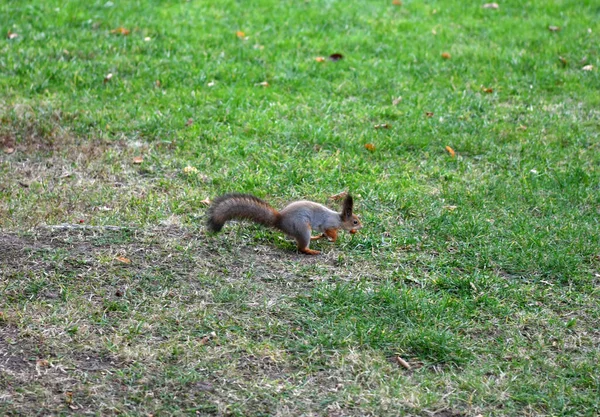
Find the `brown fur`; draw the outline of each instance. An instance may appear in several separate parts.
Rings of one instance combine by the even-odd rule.
[[[208,211],[208,220],[207,225],[209,229],[214,232],[219,232],[222,228],[224,223],[232,219],[246,219],[251,220],[269,227],[275,227],[279,220],[280,214],[266,202],[254,196],[248,194],[230,193],[221,196],[215,199]]]
[[[292,202],[279,212],[263,200],[248,194],[233,193],[217,197],[209,208],[207,226],[210,231],[219,232],[227,221],[234,219],[247,219],[266,226],[275,228],[296,239],[298,250],[304,254],[315,255],[320,252],[308,248],[311,241],[322,237],[326,237],[334,243],[337,238],[337,231],[340,229],[348,231],[353,234],[363,226],[357,216],[353,214],[353,198],[348,195],[344,201],[341,213],[336,212],[320,204],[306,200]],[[312,231],[322,232],[321,236],[311,237]]]

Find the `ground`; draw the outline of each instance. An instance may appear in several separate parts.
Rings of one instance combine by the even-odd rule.
[[[462,1],[400,2],[276,1],[170,2],[29,0],[0,4],[0,415],[123,415],[490,416],[593,416],[600,413],[600,330],[600,185],[598,7],[592,2],[506,1],[494,6]],[[220,234],[209,234],[204,225],[208,200],[226,192],[250,192],[278,207],[298,199],[310,199],[338,209],[335,194],[350,190],[364,226],[356,235],[341,233],[337,242],[311,242],[321,256],[298,255],[294,242],[276,231],[243,222],[228,223]]]

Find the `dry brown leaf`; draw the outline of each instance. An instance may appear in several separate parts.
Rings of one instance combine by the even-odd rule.
[[[392,3],[392,5],[397,6],[402,6],[403,4],[401,0],[393,0]]]
[[[482,85],[482,91],[488,94],[489,94],[493,93],[493,89],[488,87],[483,87]]]
[[[457,206],[453,205],[447,205],[443,206],[443,208],[449,211],[453,211],[457,209]]]
[[[382,123],[384,124],[378,124],[374,125],[374,128],[377,129],[389,129],[390,127],[390,125],[386,123]]]
[[[136,164],[141,164],[143,161],[143,156],[135,156],[132,160],[133,163]]]
[[[119,256],[115,259],[118,261],[125,264],[131,264],[131,260],[128,258],[121,256]]]
[[[552,32],[557,32],[561,30],[561,28],[557,26],[551,25],[549,27],[548,25],[548,30]]]
[[[432,112],[427,112],[425,113],[426,117],[433,117],[434,115],[434,113]]]
[[[331,54],[329,57],[330,60],[335,62],[343,59],[343,55],[340,53],[333,53],[335,54]]]
[[[594,67],[592,66],[594,65],[587,65],[581,68],[583,69],[581,70],[586,71],[592,71]]]
[[[236,34],[237,37],[240,38],[244,38],[246,36],[244,32],[242,31],[237,31]]]
[[[365,144],[364,146],[368,151],[373,152],[374,152],[376,148],[374,144],[370,143]]]
[[[446,52],[443,52],[441,55],[442,58],[445,59],[450,59],[451,57],[450,53]]]
[[[257,86],[268,87],[269,85],[270,84],[266,81],[264,81],[256,84]]]
[[[332,200],[335,201],[340,201],[344,199],[348,194],[348,192],[347,191],[343,191],[339,193],[328,197]]]
[[[401,357],[397,355],[395,358],[396,362],[406,369],[408,370],[412,370],[412,369],[411,365],[402,358]]]
[[[194,122],[193,118],[189,118],[186,122],[185,125],[188,126],[192,125]]]
[[[445,148],[448,153],[449,153],[451,157],[455,157],[455,152],[450,146],[446,146]]]
[[[569,63],[568,62],[564,57],[560,56],[558,58],[560,62],[561,62],[563,66],[565,66]]]
[[[3,150],[4,153],[7,154],[11,154],[15,152],[15,148],[11,147],[5,147]]]
[[[324,57],[320,56],[319,56],[315,58],[315,61],[320,62],[325,62],[326,59]]]
[[[392,100],[392,103],[394,106],[399,104],[402,100],[402,97],[401,96],[397,97],[398,98]]]
[[[211,200],[208,198],[205,199],[199,202],[203,205],[208,206],[211,204]]]
[[[162,87],[161,86],[161,82],[160,80],[156,80],[155,82],[155,86],[158,88]]]
[[[17,38],[19,35],[16,33],[9,31],[8,30],[7,37],[7,38],[11,40]]]
[[[113,74],[112,73],[108,73],[104,78],[103,83],[107,83],[108,82],[113,78]]]
[[[36,366],[41,367],[49,367],[50,365],[49,361],[45,359],[40,359],[36,361]]]
[[[499,5],[496,3],[487,3],[482,6],[482,7],[488,9],[499,9]]]
[[[115,34],[125,36],[129,35],[131,31],[123,27],[120,27],[110,31],[112,32],[110,33]]]

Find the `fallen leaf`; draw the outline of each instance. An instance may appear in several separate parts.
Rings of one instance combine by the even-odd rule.
[[[237,37],[240,38],[244,38],[246,36],[244,32],[242,31],[237,31],[236,34]]]
[[[208,83],[207,84],[208,87],[212,87],[216,84],[214,83],[216,82],[212,81]]]
[[[330,60],[335,62],[343,59],[343,55],[339,53],[333,53],[335,54],[331,54],[329,57]]]
[[[493,89],[488,87],[483,87],[482,85],[482,91],[488,94],[489,94],[493,93]]]
[[[370,143],[365,144],[364,146],[368,151],[373,152],[374,152],[376,148],[374,144]]]
[[[118,261],[125,264],[131,264],[131,260],[128,258],[121,256],[119,256],[115,259]]]
[[[161,86],[161,82],[160,80],[156,80],[155,82],[155,86],[158,88],[162,87]]]
[[[527,126],[523,125],[521,125],[520,124],[519,129],[524,131],[527,130]]]
[[[568,62],[564,57],[560,56],[558,58],[560,62],[561,62],[563,66],[565,66],[569,63]]]
[[[347,191],[343,191],[339,193],[331,196],[328,198],[334,201],[340,201],[344,199],[348,194],[348,192]]]
[[[7,38],[11,40],[17,38],[19,35],[16,33],[9,31],[8,30],[7,37]]]
[[[432,112],[427,112],[425,113],[426,117],[433,117],[434,115],[434,113]]]
[[[445,59],[450,59],[451,57],[450,53],[446,52],[443,52],[441,55],[442,58]]]
[[[582,66],[582,70],[587,71],[592,71],[593,69],[593,65],[587,65],[583,67]]]
[[[457,209],[457,206],[453,205],[447,205],[443,206],[443,208],[449,211],[453,211]]]
[[[445,148],[448,153],[449,153],[451,157],[455,157],[455,152],[450,146],[446,146]]]
[[[401,0],[393,0],[392,3],[392,5],[397,6],[402,6],[403,4]]]
[[[194,122],[193,118],[189,118],[186,122],[185,125],[188,126],[192,125]]]
[[[198,173],[198,169],[192,166],[186,166],[183,170],[184,173],[188,175],[195,174],[196,174]]]
[[[482,7],[488,9],[499,9],[499,5],[496,3],[487,3],[482,6]]]
[[[41,367],[49,367],[50,365],[49,361],[45,359],[40,359],[36,361],[36,366]]]
[[[264,81],[256,84],[257,86],[268,87],[269,85],[270,84],[266,81]]]
[[[412,369],[411,365],[402,358],[400,356],[396,356],[395,358],[396,362],[406,369],[408,370],[412,370]]]
[[[208,198],[205,199],[199,202],[202,204],[206,206],[209,206],[211,204],[211,200]]]
[[[112,79],[113,75],[112,73],[108,73],[104,78],[103,83],[107,83],[108,82]]]
[[[143,156],[135,156],[132,160],[133,163],[136,164],[141,164],[143,161]]]
[[[7,154],[11,154],[15,152],[15,148],[11,147],[5,147],[3,150],[4,153]]]
[[[125,36],[129,35],[131,31],[123,27],[120,27],[110,31],[112,32],[110,33],[115,34]]]
[[[324,62],[325,60],[325,58],[321,56],[319,56],[315,58],[315,61],[320,62]]]
[[[397,97],[398,98],[392,100],[392,104],[394,105],[398,105],[402,100],[402,97],[401,96]]]
[[[561,28],[557,26],[550,25],[549,27],[548,25],[548,30],[552,32],[557,32],[561,30]]]
[[[384,124],[378,124],[374,125],[374,128],[377,129],[389,129],[390,127],[390,125],[386,123],[382,123]]]
[[[73,400],[73,393],[70,391],[66,391],[65,394],[65,400],[67,404],[71,404]]]

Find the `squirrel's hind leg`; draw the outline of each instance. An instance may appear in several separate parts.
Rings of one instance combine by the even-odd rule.
[[[296,238],[297,243],[299,252],[309,255],[315,255],[320,254],[320,251],[309,249],[309,245],[311,240],[311,231],[310,227],[307,227],[306,230],[301,232],[301,234],[297,235]]]

